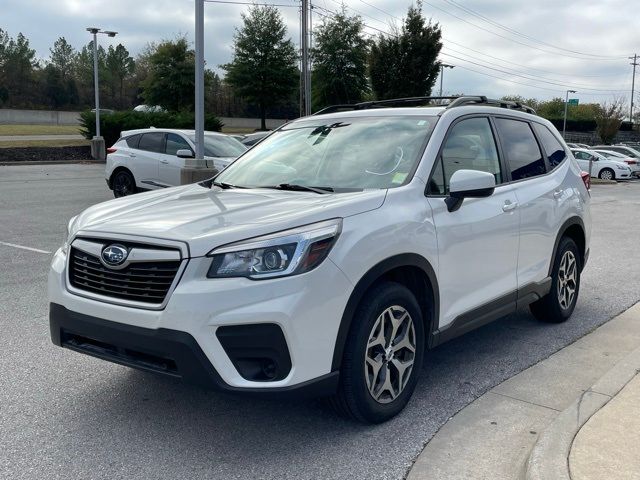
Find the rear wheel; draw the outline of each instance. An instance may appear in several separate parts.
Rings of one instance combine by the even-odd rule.
[[[129,172],[125,170],[119,170],[114,176],[112,182],[112,186],[115,198],[118,198],[136,193],[136,186],[135,181],[133,175]]]
[[[570,237],[563,237],[559,244],[552,272],[552,284],[550,292],[544,297],[530,305],[530,309],[534,316],[539,320],[552,323],[558,323],[566,321],[572,314],[578,298],[580,284],[581,258],[576,243]]]
[[[412,292],[401,284],[386,281],[369,291],[358,308],[345,347],[338,392],[330,401],[334,408],[341,414],[365,423],[379,423],[388,420],[400,412],[408,402],[415,388],[422,365],[425,343],[424,325],[420,308]]]
[[[609,168],[605,168],[601,170],[599,174],[599,178],[605,180],[615,180],[615,172]]]

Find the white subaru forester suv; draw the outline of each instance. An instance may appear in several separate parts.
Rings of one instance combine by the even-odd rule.
[[[337,410],[362,422],[383,422],[401,411],[414,391],[425,351],[526,305],[539,320],[558,323],[570,318],[578,297],[581,273],[589,254],[590,223],[588,180],[551,123],[533,114],[529,107],[477,97],[459,97],[444,106],[428,106],[430,98],[367,103],[333,109],[286,124],[210,181],[117,199],[88,208],[68,223],[68,239],[53,258],[49,279],[51,337],[56,345],[125,365],[228,391],[268,395],[299,394],[329,397]]]

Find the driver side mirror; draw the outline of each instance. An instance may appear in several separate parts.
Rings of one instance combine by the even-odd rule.
[[[181,149],[176,152],[176,156],[179,158],[189,159],[194,158],[194,153],[189,149]]]
[[[462,203],[465,198],[481,198],[491,196],[495,189],[495,178],[493,174],[486,172],[475,170],[462,169],[454,172],[450,179],[449,186],[449,195],[445,200],[449,212],[453,212],[459,209]]]

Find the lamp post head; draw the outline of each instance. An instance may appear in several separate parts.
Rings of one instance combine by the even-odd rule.
[[[95,35],[96,34],[100,32],[100,29],[95,27],[90,27],[86,28],[87,31]]]
[[[568,93],[577,93],[577,91],[575,90],[568,90]]]
[[[118,33],[119,32],[111,31],[103,31],[105,32],[101,32],[106,34],[110,37],[115,37]]]

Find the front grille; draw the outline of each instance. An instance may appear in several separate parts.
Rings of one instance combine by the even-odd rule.
[[[99,258],[76,248],[70,247],[69,278],[71,285],[77,289],[92,293],[129,301],[133,301],[151,304],[162,304],[172,285],[180,266],[180,261],[161,261],[133,263],[121,270],[113,270],[106,267],[100,262]]]

